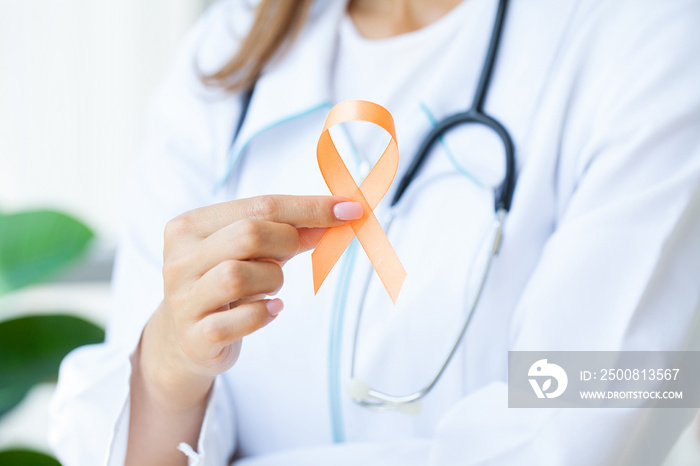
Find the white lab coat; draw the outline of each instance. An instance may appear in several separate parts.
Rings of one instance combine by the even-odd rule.
[[[332,444],[328,399],[328,331],[342,259],[314,297],[309,253],[285,265],[284,311],[270,326],[244,339],[242,355],[234,368],[217,378],[192,464],[224,465],[236,450],[242,466],[298,465],[656,465],[693,414],[692,410],[507,409],[507,350],[677,350],[691,347],[699,330],[695,317],[700,296],[700,6],[696,0],[513,0],[510,7],[486,109],[508,128],[516,144],[518,178],[512,209],[506,220],[502,250],[494,263],[481,301],[460,349],[418,416],[366,411],[342,397],[346,443]],[[167,220],[184,211],[222,201],[267,193],[326,194],[327,190],[316,165],[315,146],[331,100],[329,86],[336,28],[345,2],[316,1],[311,19],[291,51],[260,78],[244,125],[230,155],[229,146],[240,111],[239,96],[204,91],[193,69],[193,56],[205,70],[213,70],[231,54],[250,21],[250,11],[241,2],[224,0],[211,8],[195,26],[153,102],[147,133],[127,190],[121,245],[115,270],[114,303],[106,344],[78,349],[65,359],[52,409],[51,443],[65,466],[122,463],[128,430],[128,357],[135,347],[143,325],[162,298],[162,229]],[[449,332],[466,306],[463,289],[479,228],[490,206],[437,150],[399,207],[389,236],[409,275],[395,310],[375,276],[368,293],[361,358],[367,377],[397,394],[419,387],[444,353],[419,344],[422,332]],[[438,119],[469,106],[492,24],[496,0],[467,0],[481,6],[472,24],[473,37],[447,70],[436,70],[434,83],[420,99]],[[399,178],[430,124],[418,109],[410,115],[396,115],[401,158]],[[360,249],[349,288],[343,344],[343,371],[346,376],[351,327],[368,265]],[[403,351],[417,370],[387,370],[381,361]],[[382,220],[393,188],[375,212]]]

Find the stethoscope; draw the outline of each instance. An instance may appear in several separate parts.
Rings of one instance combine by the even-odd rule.
[[[394,395],[374,389],[367,383],[356,378],[355,364],[359,330],[361,318],[372,275],[368,274],[360,299],[359,307],[355,325],[350,364],[350,378],[348,386],[348,393],[356,404],[368,408],[378,410],[397,410],[415,415],[420,409],[419,401],[431,391],[445,371],[465,335],[479,301],[493,258],[499,251],[502,239],[502,229],[506,215],[510,208],[515,185],[515,159],[513,142],[508,132],[500,122],[483,111],[502,32],[508,0],[499,0],[494,24],[486,55],[471,107],[466,111],[449,116],[436,124],[421,143],[411,164],[399,183],[390,205],[392,209],[401,199],[426,162],[434,144],[451,130],[462,125],[479,125],[495,133],[503,144],[505,160],[505,174],[501,183],[494,190],[494,219],[493,226],[488,235],[488,255],[481,268],[481,273],[471,305],[462,326],[448,355],[429,383],[419,390],[406,395]],[[246,116],[254,89],[254,85],[242,95],[241,115],[234,133],[234,141],[240,131]],[[385,224],[386,232],[390,227],[394,217],[390,214]]]
[[[372,274],[367,276],[361,295],[355,326],[350,365],[350,376],[348,391],[354,402],[364,407],[379,410],[387,410],[396,409],[413,415],[421,411],[418,401],[425,397],[438,382],[458,348],[467,330],[481,295],[493,258],[499,251],[502,238],[502,229],[505,217],[510,208],[515,184],[515,162],[513,141],[503,125],[494,118],[484,113],[483,108],[490,82],[504,22],[508,0],[499,0],[495,21],[487,52],[471,107],[467,111],[458,113],[445,118],[434,126],[421,143],[413,160],[406,173],[400,181],[390,205],[392,209],[401,199],[426,162],[434,144],[452,129],[462,125],[480,125],[495,133],[503,144],[505,159],[505,174],[501,184],[495,188],[494,223],[488,238],[489,254],[483,265],[472,303],[452,348],[444,362],[436,372],[431,381],[422,388],[410,394],[397,396],[374,389],[367,383],[355,377],[355,361],[360,322]],[[390,229],[394,217],[390,214],[385,224],[386,232]]]

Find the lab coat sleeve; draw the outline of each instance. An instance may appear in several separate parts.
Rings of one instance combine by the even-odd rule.
[[[66,357],[61,366],[58,387],[51,406],[50,443],[63,465],[69,466],[120,465],[125,460],[129,423],[129,399],[130,357],[138,343],[143,327],[162,299],[162,258],[164,225],[170,219],[185,211],[219,201],[214,192],[233,127],[240,110],[239,97],[206,89],[199,81],[197,66],[205,72],[213,70],[234,52],[236,40],[235,27],[244,24],[251,11],[243,2],[222,1],[210,8],[187,35],[165,79],[155,94],[146,121],[146,132],[126,186],[122,227],[112,286],[112,302],[105,343],[77,349]],[[226,464],[235,447],[232,404],[224,381],[217,378],[211,394],[198,445],[180,447],[190,458],[190,464]]]

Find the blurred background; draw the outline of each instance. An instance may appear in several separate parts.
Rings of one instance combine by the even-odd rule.
[[[34,260],[44,276],[7,287],[11,270],[0,270],[0,324],[19,323],[1,331],[16,333],[21,323],[35,336],[43,325],[55,325],[45,317],[66,312],[85,320],[65,323],[80,326],[88,342],[98,336],[106,321],[110,274],[115,246],[121,185],[131,158],[140,139],[144,109],[184,33],[212,0],[0,0],[0,234],[6,236],[4,249],[0,235],[0,259],[8,260],[8,253],[21,262],[21,253],[7,245],[11,235],[26,238],[18,213],[47,209],[68,214],[71,218],[56,216],[37,220],[51,225],[38,240],[48,255]],[[0,451],[17,447],[49,452],[46,436],[48,403],[54,386],[49,366],[40,377],[16,371],[10,375],[26,384],[26,394],[14,402],[1,403],[8,398],[8,366],[27,367],[7,340],[0,345],[0,385]],[[697,426],[690,427],[667,461],[667,466],[700,465]],[[84,239],[74,245],[72,256],[46,262],[51,253],[51,239],[73,231]],[[71,342],[58,342],[54,352],[66,351]],[[42,325],[27,318],[42,316]]]
[[[131,158],[140,139],[144,109],[156,84],[162,77],[181,38],[212,0],[0,0],[0,216],[0,243],[27,237],[18,224],[23,219],[52,225],[44,236],[79,231],[84,241],[75,245],[75,254],[61,263],[49,264],[46,278],[6,289],[9,274],[6,266],[12,249],[6,244],[0,246],[0,324],[16,323],[0,330],[0,337],[21,327],[36,335],[43,321],[29,321],[27,317],[68,313],[83,318],[99,329],[104,327],[108,307],[109,279],[115,246],[121,185]],[[7,402],[7,392],[15,380],[26,380],[26,375],[11,371],[15,357],[7,336],[0,346],[0,451],[17,446],[47,452],[47,407],[54,385],[46,375],[35,379],[18,405]],[[35,218],[36,209],[49,209],[67,214],[87,226],[93,235],[63,217]],[[33,238],[45,247],[44,270],[48,256],[57,257],[45,238]],[[0,464],[23,464],[30,460],[0,455]]]

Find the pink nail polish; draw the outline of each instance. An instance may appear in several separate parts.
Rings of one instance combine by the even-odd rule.
[[[363,214],[363,209],[361,204],[357,202],[342,202],[337,204],[333,208],[333,212],[336,218],[341,221],[354,220],[361,218]]]
[[[284,306],[283,302],[279,299],[274,299],[267,302],[266,305],[269,314],[274,317],[278,315],[282,310]]]

